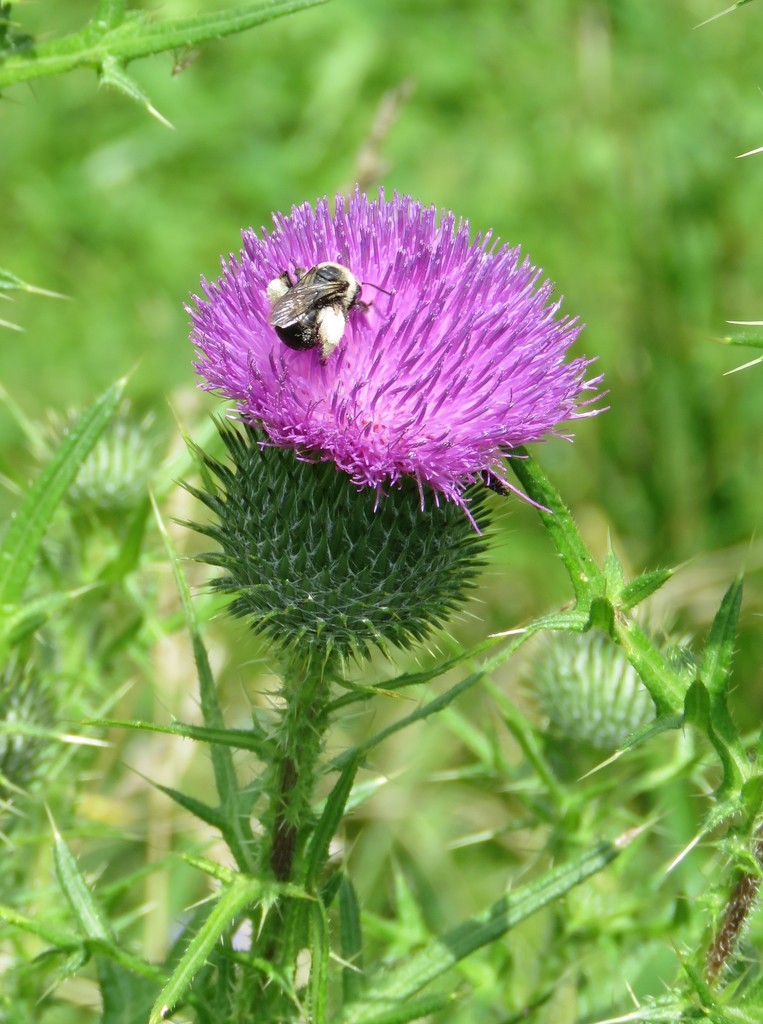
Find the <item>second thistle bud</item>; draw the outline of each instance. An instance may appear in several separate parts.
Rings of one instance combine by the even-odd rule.
[[[591,632],[584,634],[555,634],[540,651],[533,664],[533,681],[542,709],[548,717],[553,731],[562,738],[588,744],[598,750],[604,751],[618,749],[631,733],[654,718],[654,706],[647,690],[621,650],[605,634]]]

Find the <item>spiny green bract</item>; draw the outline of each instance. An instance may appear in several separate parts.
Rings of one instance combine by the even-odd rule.
[[[286,650],[307,646],[316,654],[349,657],[368,654],[370,646],[405,645],[422,639],[461,604],[481,566],[486,541],[456,504],[444,501],[439,508],[429,494],[423,511],[416,482],[409,480],[380,499],[372,489],[359,491],[347,475],[330,463],[301,462],[292,451],[259,444],[262,437],[250,428],[220,428],[232,465],[201,456],[212,477],[208,491],[188,488],[213,511],[215,522],[193,528],[217,541],[221,550],[200,558],[227,571],[213,586],[236,595],[229,609]],[[488,525],[483,488],[473,494],[469,510],[482,531]]]

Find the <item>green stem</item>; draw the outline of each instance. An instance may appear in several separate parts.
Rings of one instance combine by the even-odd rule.
[[[0,55],[0,89],[23,81],[67,72],[85,65],[99,70],[108,59],[124,64],[132,60],[172,50],[180,50],[252,28],[279,17],[326,2],[326,0],[274,0],[258,4],[244,3],[232,8],[188,18],[160,19],[150,17],[144,12],[133,10],[125,13],[123,3],[115,0],[102,0],[97,9],[95,18],[79,31],[58,39],[38,43],[30,38],[19,42],[15,51],[4,57]]]
[[[529,498],[537,505],[541,521],[549,533],[569,575],[578,606],[590,607],[593,598],[603,594],[605,585],[604,576],[581,538],[571,513],[540,467],[524,447],[518,447],[513,453],[510,465]]]
[[[291,879],[295,860],[306,839],[312,814],[311,800],[323,738],[328,722],[328,701],[331,677],[325,665],[293,659],[284,674],[284,692],[285,703],[275,744],[277,753],[265,779],[265,792],[270,796],[270,806],[266,823],[269,840],[266,845],[269,867],[278,881],[285,882]]]
[[[275,803],[275,812],[270,859],[270,866],[277,881],[288,881],[291,876],[298,834],[298,826],[291,821],[291,796],[299,779],[297,763],[288,755],[281,763],[281,776]]]
[[[93,20],[98,26],[109,27],[119,24],[123,20],[124,16],[125,0],[98,0]]]
[[[757,902],[761,881],[759,873],[742,872],[738,877],[730,895],[721,924],[716,932],[706,955],[705,968],[705,978],[709,984],[714,984],[727,966],[737,946],[739,938]],[[757,862],[763,869],[763,824],[755,832],[752,842],[752,851]]]
[[[687,684],[676,673],[663,653],[639,625],[622,614],[614,618],[612,636],[622,648],[629,662],[635,669],[651,696],[660,715],[679,715],[683,713]]]
[[[299,875],[298,860],[313,829],[312,796],[326,729],[330,720],[329,705],[330,683],[335,677],[333,663],[293,657],[284,665],[282,696],[284,703],[274,742],[276,752],[266,772],[263,790],[270,802],[263,818],[265,837],[261,849],[258,877],[272,873],[278,882],[287,882]],[[294,973],[298,951],[310,946],[310,917],[302,900],[281,899],[261,924],[257,945],[260,959],[283,978],[291,978]],[[290,992],[282,986],[270,985],[261,994],[263,1019],[287,1019],[293,1008]]]
[[[589,616],[589,626],[597,625],[606,630],[615,642],[619,643],[650,693],[660,714],[682,714],[687,684],[673,670],[660,650],[638,625],[630,619],[608,593],[606,576],[596,564],[580,535],[570,511],[539,466],[524,448],[517,448],[510,464],[526,493],[538,506],[539,515],[567,570],[575,596],[575,609]]]

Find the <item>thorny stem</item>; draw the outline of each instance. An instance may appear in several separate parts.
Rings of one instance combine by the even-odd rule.
[[[291,657],[284,667],[281,711],[276,740],[277,753],[267,772],[264,789],[270,800],[267,816],[262,820],[267,835],[262,848],[262,869],[269,867],[277,882],[290,882],[296,874],[295,864],[308,837],[311,823],[311,800],[324,734],[330,718],[328,700],[332,675],[326,663],[316,664],[312,658]],[[306,945],[306,922],[295,901],[284,898],[268,917],[258,937],[259,955],[289,976],[294,972],[297,952]],[[262,997],[268,1008],[262,1019],[287,1019],[290,998],[278,985],[266,986]]]
[[[101,74],[110,61],[122,67],[133,60],[164,52],[188,48],[210,40],[241,32],[302,9],[323,3],[327,0],[274,0],[266,4],[242,4],[189,17],[167,18],[152,17],[141,11],[124,12],[125,4],[119,0],[102,0],[96,10],[96,16],[80,30],[62,37],[37,40],[30,36],[18,34],[10,48],[0,56],[0,89],[27,80],[68,72],[78,67],[96,68]]]
[[[578,607],[589,607],[592,595],[603,591],[604,581],[601,571],[580,536],[571,513],[538,464],[524,447],[517,447],[510,462],[511,467],[531,501],[537,506],[540,518],[558,552],[569,575]]]
[[[284,676],[283,696],[285,701],[277,741],[278,754],[269,774],[267,789],[271,800],[269,819],[266,825],[270,834],[269,865],[277,881],[284,882],[291,880],[295,859],[305,838],[311,812],[311,800],[317,763],[328,719],[329,674],[324,664],[317,665],[298,659],[292,659]]]
[[[298,778],[298,765],[288,756],[282,761],[280,784],[276,802],[270,863],[275,878],[281,882],[288,881],[291,875],[298,835],[298,828],[289,821],[290,799]]]
[[[721,924],[714,937],[707,953],[705,975],[709,984],[715,982],[732,954],[746,921],[756,902],[761,883],[760,874],[745,872],[739,876],[730,896]],[[755,858],[763,869],[763,824],[757,830],[753,839],[752,847]]]

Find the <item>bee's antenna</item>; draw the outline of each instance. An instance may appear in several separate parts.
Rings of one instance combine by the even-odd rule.
[[[378,285],[368,282],[361,282],[363,287],[370,286],[368,287],[373,287],[378,290],[391,297],[392,297],[392,293]]]

